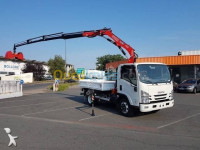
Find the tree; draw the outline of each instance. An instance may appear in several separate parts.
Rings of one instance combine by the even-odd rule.
[[[70,76],[71,74],[75,74],[76,72],[74,68],[71,68],[69,71]]]
[[[24,67],[22,71],[25,73],[33,72],[31,73],[33,73],[33,77],[35,81],[41,81],[46,71],[44,68],[42,63],[36,63],[33,61],[29,62],[27,62]]]
[[[71,68],[69,71],[69,77],[73,79],[75,78],[79,78],[78,77],[77,73],[74,68]]]
[[[55,54],[54,59],[49,59],[48,63],[49,69],[49,74],[50,72],[53,76],[54,75],[54,71],[58,70],[62,72],[63,76],[66,71],[66,66],[64,65],[66,65],[65,61],[61,56],[57,55],[56,56]],[[57,76],[59,79],[60,75],[58,71],[56,74],[56,78]]]
[[[116,55],[106,55],[99,57],[97,57],[97,60],[96,67],[97,65],[96,69],[99,70],[105,70],[105,67],[107,63],[118,61],[125,60],[125,59],[122,55],[118,54]]]

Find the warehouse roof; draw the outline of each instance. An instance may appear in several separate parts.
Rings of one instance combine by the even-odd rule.
[[[137,63],[144,62],[154,62],[165,63],[167,65],[190,65],[199,64],[200,66],[200,55],[182,55],[180,56],[172,56],[156,57],[151,57],[137,58],[136,61]],[[117,68],[119,64],[126,63],[129,61],[127,60],[122,60],[124,61],[119,61],[106,64],[106,69],[112,69]]]

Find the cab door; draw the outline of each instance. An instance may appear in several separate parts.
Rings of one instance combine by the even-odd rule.
[[[138,97],[139,99],[138,88],[138,83],[136,73],[136,69],[134,65],[122,65],[118,70],[118,74],[117,89],[118,93],[120,93],[124,95],[128,98],[130,104],[135,106],[139,106],[139,102]]]

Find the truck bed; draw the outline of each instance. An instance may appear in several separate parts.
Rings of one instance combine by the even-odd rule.
[[[82,79],[84,80],[79,80],[79,85],[81,88],[85,88],[97,90],[104,91],[108,91],[115,88],[115,85],[116,81],[108,81],[101,79]]]

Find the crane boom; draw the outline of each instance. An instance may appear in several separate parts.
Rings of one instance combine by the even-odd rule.
[[[124,42],[122,40],[112,33],[112,30],[108,28],[103,28],[105,29],[95,30],[85,31],[69,33],[63,33],[63,32],[46,35],[41,36],[29,39],[25,41],[18,43],[14,44],[13,51],[14,52],[9,51],[7,52],[5,57],[8,59],[17,58],[15,59],[23,60],[23,54],[20,52],[16,54],[16,48],[21,46],[35,43],[40,42],[52,40],[61,39],[69,39],[83,37],[87,37],[92,38],[98,36],[104,37],[107,40],[117,46],[124,55],[128,58],[128,62],[131,63],[135,62],[136,57],[135,50],[130,46]],[[127,57],[125,51],[124,53],[124,48],[128,52],[130,56],[129,58]],[[110,38],[108,38],[104,36],[108,36]]]

